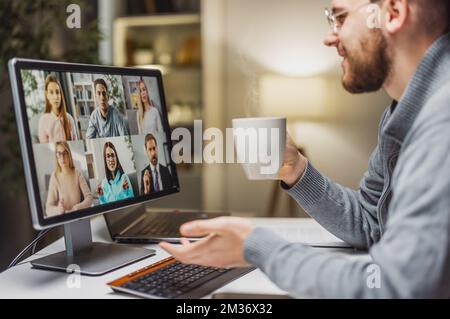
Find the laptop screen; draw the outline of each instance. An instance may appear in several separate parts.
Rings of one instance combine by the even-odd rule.
[[[26,115],[28,140],[31,144],[32,153],[29,158],[37,186],[36,200],[43,221],[82,212],[86,214],[106,211],[142,202],[177,191],[179,186],[175,167],[170,157],[171,148],[170,131],[162,86],[161,74],[157,71],[132,71],[132,69],[106,69],[101,72],[94,70],[60,71],[65,68],[61,64],[58,68],[48,67],[21,68],[19,77]]]

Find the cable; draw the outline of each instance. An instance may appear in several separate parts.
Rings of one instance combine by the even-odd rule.
[[[44,230],[39,232],[36,238],[21,251],[13,260],[9,265],[7,268],[8,269],[16,265],[25,254],[26,252],[30,250],[30,248],[33,248],[33,254],[37,243],[49,232],[54,228],[49,228],[51,229]]]
[[[27,251],[32,247],[35,249],[35,245],[51,230],[53,229],[51,228],[43,231],[40,231],[35,239],[22,250],[13,260],[7,268],[8,269],[16,265]]]
[[[31,252],[31,255],[34,255],[35,253],[36,248],[38,243],[38,241],[37,241],[33,244]],[[37,236],[37,238],[41,236],[43,235],[41,234],[45,231],[40,231]]]

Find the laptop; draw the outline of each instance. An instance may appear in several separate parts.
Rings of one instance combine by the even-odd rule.
[[[123,212],[118,212],[104,215],[108,229],[112,239],[116,242],[120,243],[135,244],[148,244],[157,243],[164,241],[171,243],[179,243],[182,236],[179,231],[181,225],[190,221],[210,219],[225,216],[231,215],[225,212],[209,212],[180,210],[160,209],[153,209],[146,205],[142,205],[136,208],[133,208]],[[201,238],[189,238],[190,241],[195,241]]]

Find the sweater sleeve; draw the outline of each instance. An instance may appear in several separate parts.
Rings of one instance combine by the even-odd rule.
[[[124,189],[125,194],[125,198],[130,198],[134,197],[133,185],[132,184],[128,176],[129,175],[124,174],[124,178],[128,183],[128,187],[125,191]]]
[[[49,138],[45,131],[45,127],[48,125],[45,122],[45,114],[44,114],[40,117],[38,125],[38,134],[39,142],[42,143],[48,143],[49,139]]]
[[[90,118],[86,132],[86,139],[94,139],[98,137],[98,134],[97,129],[95,125],[96,120],[95,113],[96,115],[95,111],[91,114]]]
[[[315,169],[313,165],[309,162],[302,178],[290,189],[282,182],[282,188],[286,190],[308,214],[334,235],[355,247],[367,249],[380,240],[381,234],[377,213],[377,207],[384,188],[384,173],[380,150],[377,146],[369,161],[368,169],[361,181],[357,191],[342,186],[332,181]],[[384,124],[388,118],[391,110],[386,108],[379,126],[379,139]]]
[[[103,192],[103,195],[99,195],[98,197],[100,205],[101,204],[105,204],[109,202],[108,200],[110,192],[111,192],[111,188],[106,178],[104,178],[101,183],[101,187]]]
[[[58,203],[59,199],[58,192],[58,185],[55,174],[53,173],[52,173],[50,178],[48,194],[47,193],[46,208],[46,213],[47,217],[55,216],[59,214]]]
[[[367,249],[380,239],[380,231],[377,216],[377,205],[383,189],[383,178],[378,171],[378,167],[381,167],[378,148],[372,156],[369,165],[369,169],[361,182],[359,191],[355,191],[333,182],[316,170],[312,164],[308,163],[305,173],[298,183],[289,189],[282,182],[282,186],[297,202],[305,211],[325,228],[339,238],[355,247],[360,248]]]
[[[87,208],[91,206],[93,201],[93,196],[91,191],[87,183],[87,182],[81,172],[77,171],[79,188],[84,197],[83,201],[75,205],[72,209],[73,210],[78,210]]]
[[[279,286],[297,297],[303,296],[329,298],[448,298],[450,294],[450,209],[450,135],[449,130],[450,114],[447,110],[447,118],[441,113],[440,117],[435,116],[436,112],[430,112],[431,120],[422,125],[418,119],[416,127],[405,142],[393,179],[393,194],[386,231],[380,241],[371,247],[369,253],[373,260],[357,260],[284,241],[266,230],[256,228],[246,240],[244,246],[244,256],[248,262],[259,267]],[[326,217],[331,218],[329,224],[335,225],[335,213],[344,221],[336,226],[348,231],[352,230],[350,226],[355,217],[355,212],[342,210],[339,205],[320,205],[321,201],[332,202],[333,196],[329,192],[337,186],[331,185],[314,170],[310,168],[300,185],[311,179],[309,185],[304,184],[308,191],[298,189],[294,193],[300,201],[315,209],[314,214],[326,222]],[[315,182],[321,186],[317,191],[311,188]],[[322,212],[317,211],[320,207],[329,210]],[[360,213],[360,209],[356,204],[354,208]]]
[[[366,271],[371,264],[370,259],[364,260],[353,260],[343,254],[335,253],[326,253],[318,249],[308,247],[298,243],[291,243],[279,237],[267,229],[257,228],[246,239],[244,245],[244,258],[251,264],[261,269],[277,286],[286,291],[292,296],[298,298],[362,298],[367,287],[366,282],[367,278]]]
[[[129,131],[126,120],[125,119],[119,111],[115,110],[115,123],[117,123],[119,131],[119,136],[124,136],[129,135]]]
[[[68,116],[71,128],[71,140],[74,141],[78,140],[78,136],[76,126],[76,124],[73,118],[69,113]]]

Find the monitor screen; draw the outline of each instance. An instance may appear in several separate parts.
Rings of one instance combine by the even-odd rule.
[[[160,71],[32,61],[17,60],[11,68],[14,74],[16,112],[27,175],[27,183],[36,225],[41,228],[139,203],[177,192],[179,187],[175,166],[170,157],[172,146]]]

